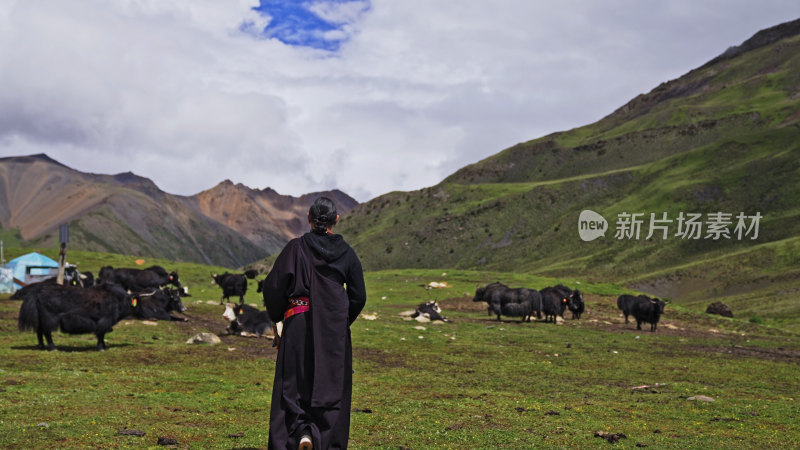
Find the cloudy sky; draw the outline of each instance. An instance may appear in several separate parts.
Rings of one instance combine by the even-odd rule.
[[[109,174],[130,171],[153,180],[163,191],[191,196],[226,179],[258,189],[269,187],[290,196],[338,187],[362,202],[392,190],[413,190],[435,184],[459,168],[520,142],[594,122],[638,95],[699,66],[761,29],[800,17],[798,0],[291,0],[0,0],[0,157],[44,153],[79,171]]]

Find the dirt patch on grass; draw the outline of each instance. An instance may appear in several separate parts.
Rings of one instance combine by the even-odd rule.
[[[718,353],[740,357],[747,357],[773,361],[788,362],[800,364],[800,350],[792,350],[781,348],[772,348],[750,347],[736,345],[732,346],[698,346],[693,348],[699,351],[706,352]]]
[[[386,350],[374,349],[357,347],[353,349],[353,357],[358,360],[367,361],[381,367],[407,369],[409,366],[406,361],[401,355],[394,353],[390,353]]]

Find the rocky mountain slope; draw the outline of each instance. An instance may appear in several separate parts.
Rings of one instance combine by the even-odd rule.
[[[22,241],[27,245],[56,246],[58,224],[70,223],[70,248],[159,257],[231,267],[239,267],[278,251],[287,241],[305,230],[305,215],[311,202],[319,195],[326,195],[332,198],[343,212],[349,211],[358,203],[340,191],[313,193],[298,198],[282,195],[270,189],[256,190],[226,181],[213,188],[192,196],[178,196],[162,192],[151,180],[128,173],[113,175],[86,174],[72,169],[44,155],[0,158],[0,224],[4,230],[17,230]]]

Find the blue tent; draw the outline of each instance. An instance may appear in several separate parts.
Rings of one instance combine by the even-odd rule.
[[[33,252],[11,260],[5,267],[13,271],[13,277],[27,284],[38,281],[57,275],[58,267],[58,262],[37,252]],[[16,289],[21,289],[20,285],[15,283]]]

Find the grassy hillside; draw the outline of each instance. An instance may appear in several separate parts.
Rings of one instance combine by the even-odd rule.
[[[437,186],[413,192],[393,192],[362,205],[344,219],[339,229],[356,248],[368,269],[435,267],[510,271],[623,283],[703,310],[712,297],[730,301],[738,317],[800,317],[800,258],[796,253],[800,231],[800,110],[800,36],[796,36],[702,67],[636,98],[598,123],[519,144],[456,172]],[[712,240],[705,223],[700,240],[677,237],[679,213],[699,213],[704,222],[715,212],[731,214],[730,239]],[[611,227],[605,237],[586,243],[578,237],[579,212],[590,209],[603,215]],[[615,238],[620,213],[641,213],[644,221],[639,239]],[[746,216],[761,215],[758,238],[739,238],[733,233],[739,213]],[[647,240],[651,212],[658,218],[667,213],[669,232],[665,240],[660,233]]]
[[[656,333],[636,331],[635,324],[625,324],[613,301],[618,294],[631,291],[611,283],[592,283],[573,278],[556,279],[517,272],[406,269],[366,273],[369,299],[365,313],[352,327],[355,373],[350,447],[355,448],[499,448],[606,447],[610,444],[595,433],[625,434],[618,444],[629,449],[641,444],[657,448],[785,448],[800,439],[796,402],[800,356],[797,334],[776,327],[700,314],[670,303]],[[17,448],[157,447],[158,437],[173,437],[181,448],[265,448],[275,352],[269,340],[225,335],[217,291],[206,284],[213,267],[159,260],[147,260],[178,271],[194,296],[186,301],[188,322],[122,321],[107,335],[108,351],[96,352],[94,336],[53,334],[59,352],[36,351],[34,333],[15,330],[19,303],[0,294],[0,406],[0,447]],[[539,288],[561,282],[583,289],[588,309],[581,321],[519,323],[517,319],[498,321],[486,315],[485,305],[471,301],[475,286],[494,281]],[[438,300],[450,322],[435,324],[402,320],[400,313],[430,299]],[[90,269],[106,264],[129,265],[134,256],[71,252],[68,259]],[[199,331],[221,334],[221,346],[193,346],[184,342]],[[446,281],[451,288],[426,290],[422,286],[432,281]],[[248,291],[248,302],[259,304],[257,293]],[[697,395],[712,397],[713,403],[689,399]]]

